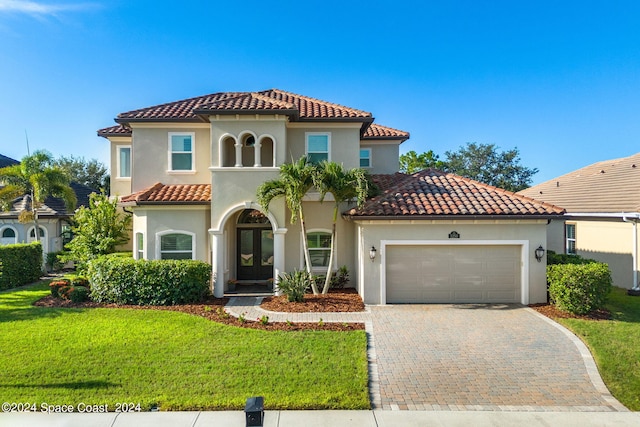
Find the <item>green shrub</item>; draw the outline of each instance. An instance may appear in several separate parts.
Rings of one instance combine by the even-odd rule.
[[[342,266],[338,271],[333,274],[330,281],[330,285],[329,289],[344,289],[345,285],[349,283],[349,274],[348,270],[346,266]],[[313,275],[312,278],[318,286],[322,289],[325,283],[326,275]]]
[[[76,303],[84,302],[89,300],[90,292],[89,288],[82,286],[75,286],[71,287],[67,293],[67,298],[73,302]]]
[[[59,297],[65,299],[69,299],[69,292],[72,288],[72,286],[70,285],[64,285],[60,287],[59,286],[58,293]]]
[[[89,280],[84,276],[70,276],[69,278],[71,286],[80,286],[89,287]]]
[[[547,265],[566,264],[587,264],[597,262],[596,260],[584,258],[578,255],[572,254],[558,254],[553,251],[549,250],[547,253]]]
[[[306,291],[310,286],[312,279],[306,271],[302,270],[296,270],[292,273],[285,273],[279,276],[278,288],[286,295],[289,302],[302,302],[304,299],[304,295]]]
[[[42,247],[39,241],[27,244],[20,244],[0,245],[0,290],[12,288],[37,281],[42,274],[43,255],[42,251]]]
[[[585,314],[603,307],[605,303],[612,286],[611,275],[607,264],[595,262],[587,264],[565,264],[551,265],[547,267],[547,274],[549,285],[549,291],[551,302],[561,310],[576,314]]]
[[[45,263],[49,271],[59,271],[63,268],[64,264],[63,263],[58,257],[62,252],[63,251],[59,251],[57,252],[50,252],[46,254],[46,259]]]
[[[67,279],[59,279],[61,280],[56,280],[49,283],[50,290],[53,297],[58,298],[61,296],[60,293],[60,288],[65,287],[71,286],[71,282]]]
[[[209,291],[209,284],[211,272],[211,265],[200,261],[186,260],[135,260],[131,258],[117,257],[101,257],[89,262],[88,275],[91,286],[91,299],[97,302],[139,305],[170,305],[199,302]]]

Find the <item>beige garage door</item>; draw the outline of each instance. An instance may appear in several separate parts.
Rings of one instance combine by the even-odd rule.
[[[501,245],[483,246],[456,246],[401,245],[386,247],[386,294],[388,303],[477,303],[502,302],[517,303],[521,301],[521,271],[520,246]]]

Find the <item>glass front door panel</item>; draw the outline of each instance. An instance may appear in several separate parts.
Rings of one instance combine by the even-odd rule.
[[[253,258],[254,254],[253,241],[253,229],[246,229],[244,230],[240,230],[240,264],[244,267],[253,266]]]
[[[273,233],[271,229],[267,230],[261,230],[261,266],[272,266],[273,264],[274,253],[273,244]]]

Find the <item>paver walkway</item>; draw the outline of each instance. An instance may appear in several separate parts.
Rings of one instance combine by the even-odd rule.
[[[368,351],[371,399],[374,409],[390,410],[523,411],[627,411],[625,407],[612,397],[604,385],[590,354],[582,342],[567,330],[531,309],[518,305],[402,305],[368,306],[364,313],[277,313],[260,309],[261,297],[234,297],[225,308],[236,317],[243,313],[248,320],[268,314],[270,321],[315,322],[364,322],[368,337]]]

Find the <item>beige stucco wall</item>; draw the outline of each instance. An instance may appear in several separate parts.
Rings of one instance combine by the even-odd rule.
[[[361,251],[358,263],[359,277],[367,279],[358,281],[358,286],[365,302],[371,304],[380,304],[381,262],[384,249],[382,240],[396,240],[447,241],[463,243],[467,240],[476,240],[493,241],[510,240],[525,241],[529,243],[528,259],[529,303],[546,302],[546,262],[537,262],[533,251],[540,245],[546,248],[546,221],[512,221],[506,220],[496,221],[492,220],[480,221],[444,221],[357,221],[357,239],[353,249]],[[372,263],[367,254],[373,245],[378,249],[378,255]],[[460,233],[460,239],[449,239],[448,235],[453,231]]]
[[[210,165],[210,130],[208,124],[190,123],[192,124],[164,124],[160,125],[132,124],[133,133],[132,156],[132,171],[131,188],[132,192],[138,191],[159,182],[166,184],[200,184],[209,182],[210,176],[208,169]],[[195,162],[195,173],[189,172],[168,172],[169,162],[169,132],[195,132],[194,152]]]
[[[118,151],[117,153],[118,146],[131,146],[133,153],[132,138],[130,137],[109,137],[110,145],[110,196],[123,196],[131,194],[131,178],[117,178],[118,168]]]
[[[195,207],[183,206],[155,208],[157,207],[134,208],[133,235],[139,232],[144,233],[145,244],[145,259],[158,259],[159,247],[159,240],[156,233],[172,230],[178,232],[183,231],[195,233],[195,243],[196,252],[195,259],[210,263],[210,254],[207,231],[210,225],[210,213],[207,207],[199,206]]]
[[[611,271],[614,286],[630,289],[633,285],[633,227],[631,223],[624,222],[620,219],[605,221],[596,221],[572,220],[567,222],[576,223],[576,246],[578,255],[607,263]]]
[[[44,218],[39,218],[38,222],[39,226],[45,230],[45,235],[41,242],[43,249],[43,253],[62,251],[61,224],[60,219]],[[5,228],[12,228],[16,233],[17,243],[26,243],[29,241],[28,237],[30,233],[31,229],[35,227],[34,223],[30,222],[23,224],[16,219],[0,219],[0,235]]]
[[[372,167],[367,169],[368,172],[372,174],[392,174],[399,171],[399,145],[397,144],[368,143],[362,142],[360,148],[371,148],[371,159]]]
[[[326,133],[330,133],[330,156],[329,160],[341,163],[348,169],[359,167],[359,157],[360,123],[332,124],[320,124],[290,123],[288,126],[286,158],[288,162],[292,158],[296,160],[305,155],[306,145],[306,132]]]

